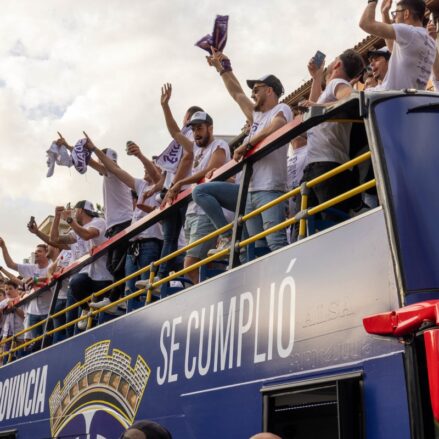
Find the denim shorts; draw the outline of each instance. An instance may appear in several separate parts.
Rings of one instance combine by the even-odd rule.
[[[186,217],[184,228],[186,243],[189,244],[199,239],[216,230],[214,226],[206,215],[189,214]],[[202,259],[206,257],[209,250],[215,248],[217,240],[217,236],[187,251],[187,255],[195,258]]]

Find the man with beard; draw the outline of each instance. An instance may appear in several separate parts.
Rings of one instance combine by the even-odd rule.
[[[338,123],[324,122],[308,131],[307,161],[303,173],[303,181],[309,181],[335,168],[349,160],[350,136],[352,124],[348,123]],[[308,106],[318,105],[325,106],[332,105],[337,101],[350,96],[352,89],[351,81],[362,73],[364,69],[364,63],[360,54],[353,50],[349,49],[340,54],[327,68],[326,77],[326,89],[322,91],[322,86],[324,78],[324,62],[318,67],[312,58],[307,66],[312,77],[312,84],[309,100],[301,104]],[[309,206],[320,204],[354,187],[353,171],[347,170],[315,186],[311,190],[308,201]],[[355,197],[336,205],[340,209],[348,213],[350,208],[358,208],[361,204],[361,197]],[[338,222],[338,217],[325,211],[322,215],[324,219]]]
[[[241,146],[234,151],[234,159],[238,161],[257,144],[283,126],[292,119],[292,112],[288,105],[279,102],[279,98],[285,92],[279,78],[271,74],[262,77],[256,80],[247,80],[247,84],[252,91],[251,97],[253,101],[246,96],[238,80],[232,71],[229,60],[224,54],[212,48],[213,55],[208,58],[209,64],[215,67],[222,78],[228,92],[239,106],[251,126],[249,134]],[[246,214],[274,200],[285,193],[287,186],[287,157],[288,143],[253,164],[253,172],[249,186],[246,205]],[[282,222],[286,219],[286,208],[285,203],[279,203],[247,221],[246,225],[249,235],[253,236]],[[266,243],[272,252],[288,244],[285,229],[266,236]],[[265,240],[256,242],[257,247],[265,247]]]
[[[230,159],[230,152],[229,147],[225,141],[215,139],[213,135],[213,120],[206,112],[200,111],[194,113],[188,124],[192,129],[194,137],[194,142],[190,141],[181,131],[172,114],[169,104],[172,92],[172,84],[165,84],[162,88],[161,102],[168,130],[173,138],[185,149],[187,153],[193,155],[193,163],[191,175],[174,182],[173,186],[168,190],[168,199],[173,200],[184,186],[199,182],[210,170],[220,167]],[[191,200],[188,206],[184,228],[187,245],[214,231],[215,228],[204,211]],[[184,263],[185,268],[192,265],[205,257],[210,249],[215,246],[216,239],[212,239],[187,251]],[[187,275],[193,283],[198,283],[199,270],[195,269]]]

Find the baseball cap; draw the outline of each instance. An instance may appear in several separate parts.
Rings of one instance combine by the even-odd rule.
[[[140,431],[144,433],[147,439],[172,439],[172,436],[169,431],[156,422],[145,420],[135,422],[132,426],[128,428],[128,430],[135,429]]]
[[[382,47],[382,48],[374,50],[368,51],[367,55],[368,59],[373,56],[383,56],[388,61],[391,55],[391,54],[390,50],[386,47]]]
[[[89,216],[93,217],[97,217],[100,215],[94,210],[94,206],[93,205],[90,201],[84,200],[77,202],[75,206],[73,207],[83,209]]]
[[[248,80],[246,81],[249,88],[253,89],[254,85],[257,83],[262,83],[272,88],[275,93],[279,98],[284,92],[284,88],[280,80],[275,76],[271,74],[268,74],[259,79],[253,80]]]
[[[114,150],[110,148],[106,148],[105,153],[106,156],[112,160],[116,162],[118,157],[117,152]]]
[[[213,121],[209,114],[203,111],[196,111],[192,116],[188,124],[186,125],[190,126],[198,124],[207,123],[205,124],[212,125]]]

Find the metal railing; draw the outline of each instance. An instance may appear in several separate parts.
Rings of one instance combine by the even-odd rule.
[[[87,329],[93,325],[93,318],[113,307],[145,294],[145,304],[151,303],[153,290],[194,270],[220,259],[230,256],[229,268],[237,264],[233,255],[253,243],[271,234],[286,228],[299,222],[299,239],[306,236],[306,225],[308,218],[376,186],[375,178],[369,181],[314,207],[308,208],[308,190],[355,166],[371,159],[371,153],[367,152],[328,172],[293,189],[274,200],[245,215],[241,212],[243,204],[238,196],[238,208],[233,222],[203,237],[133,273],[73,304],[55,313],[49,313],[47,318],[1,341],[0,347],[4,347],[10,343],[10,348],[0,354],[0,358],[8,357],[8,362],[12,361],[13,354],[33,344],[44,340],[56,333],[73,326],[82,321],[87,319]],[[225,249],[190,266],[180,270],[154,282],[156,270],[158,266],[179,256],[194,247],[233,229],[233,236],[231,248]],[[142,288],[103,307],[95,310],[91,310],[85,315],[81,316],[53,329],[49,329],[50,324],[57,318],[79,308],[83,305],[103,295],[114,288],[149,271],[149,289]],[[262,232],[240,241],[237,231],[244,223],[270,208],[298,195],[301,197],[300,211],[290,218]],[[250,152],[246,159],[250,163],[267,154],[258,156],[258,152],[270,148],[275,149],[285,143],[285,132],[293,138],[298,130],[302,132],[307,131],[309,123],[296,123],[280,129],[276,139],[258,146],[255,150]],[[67,270],[50,285],[41,291],[46,291],[50,286],[57,285],[52,302],[51,311],[57,298],[58,292],[62,281],[68,274],[73,273],[84,266],[86,262],[92,263],[96,258],[92,256],[73,265],[71,270]],[[230,162],[222,168],[217,176],[227,178],[232,171],[236,171],[240,164],[230,166]],[[44,325],[43,334],[23,342],[22,338],[27,333]],[[115,236],[114,243],[104,244],[103,250],[107,250],[122,239],[128,239],[134,233],[123,233]],[[245,163],[241,183],[241,190],[250,177],[251,170]],[[361,119],[340,119],[334,119],[339,123],[348,122],[361,122]],[[156,219],[151,225],[163,217],[157,214],[148,216]],[[188,196],[187,192],[177,198],[181,201]],[[140,228],[134,226],[128,228],[138,233]],[[145,224],[146,220],[141,220],[141,228]],[[319,121],[324,121],[325,117],[319,116]]]

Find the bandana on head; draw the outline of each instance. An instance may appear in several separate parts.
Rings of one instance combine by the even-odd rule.
[[[212,35],[207,35],[200,39],[195,45],[203,49],[212,54],[211,46],[219,51],[223,51],[227,41],[228,21],[228,16],[217,15],[215,20],[214,27]]]
[[[76,144],[72,152],[72,156],[73,164],[76,170],[81,174],[86,173],[88,164],[91,156],[90,152],[85,146],[87,139],[80,139]]]

